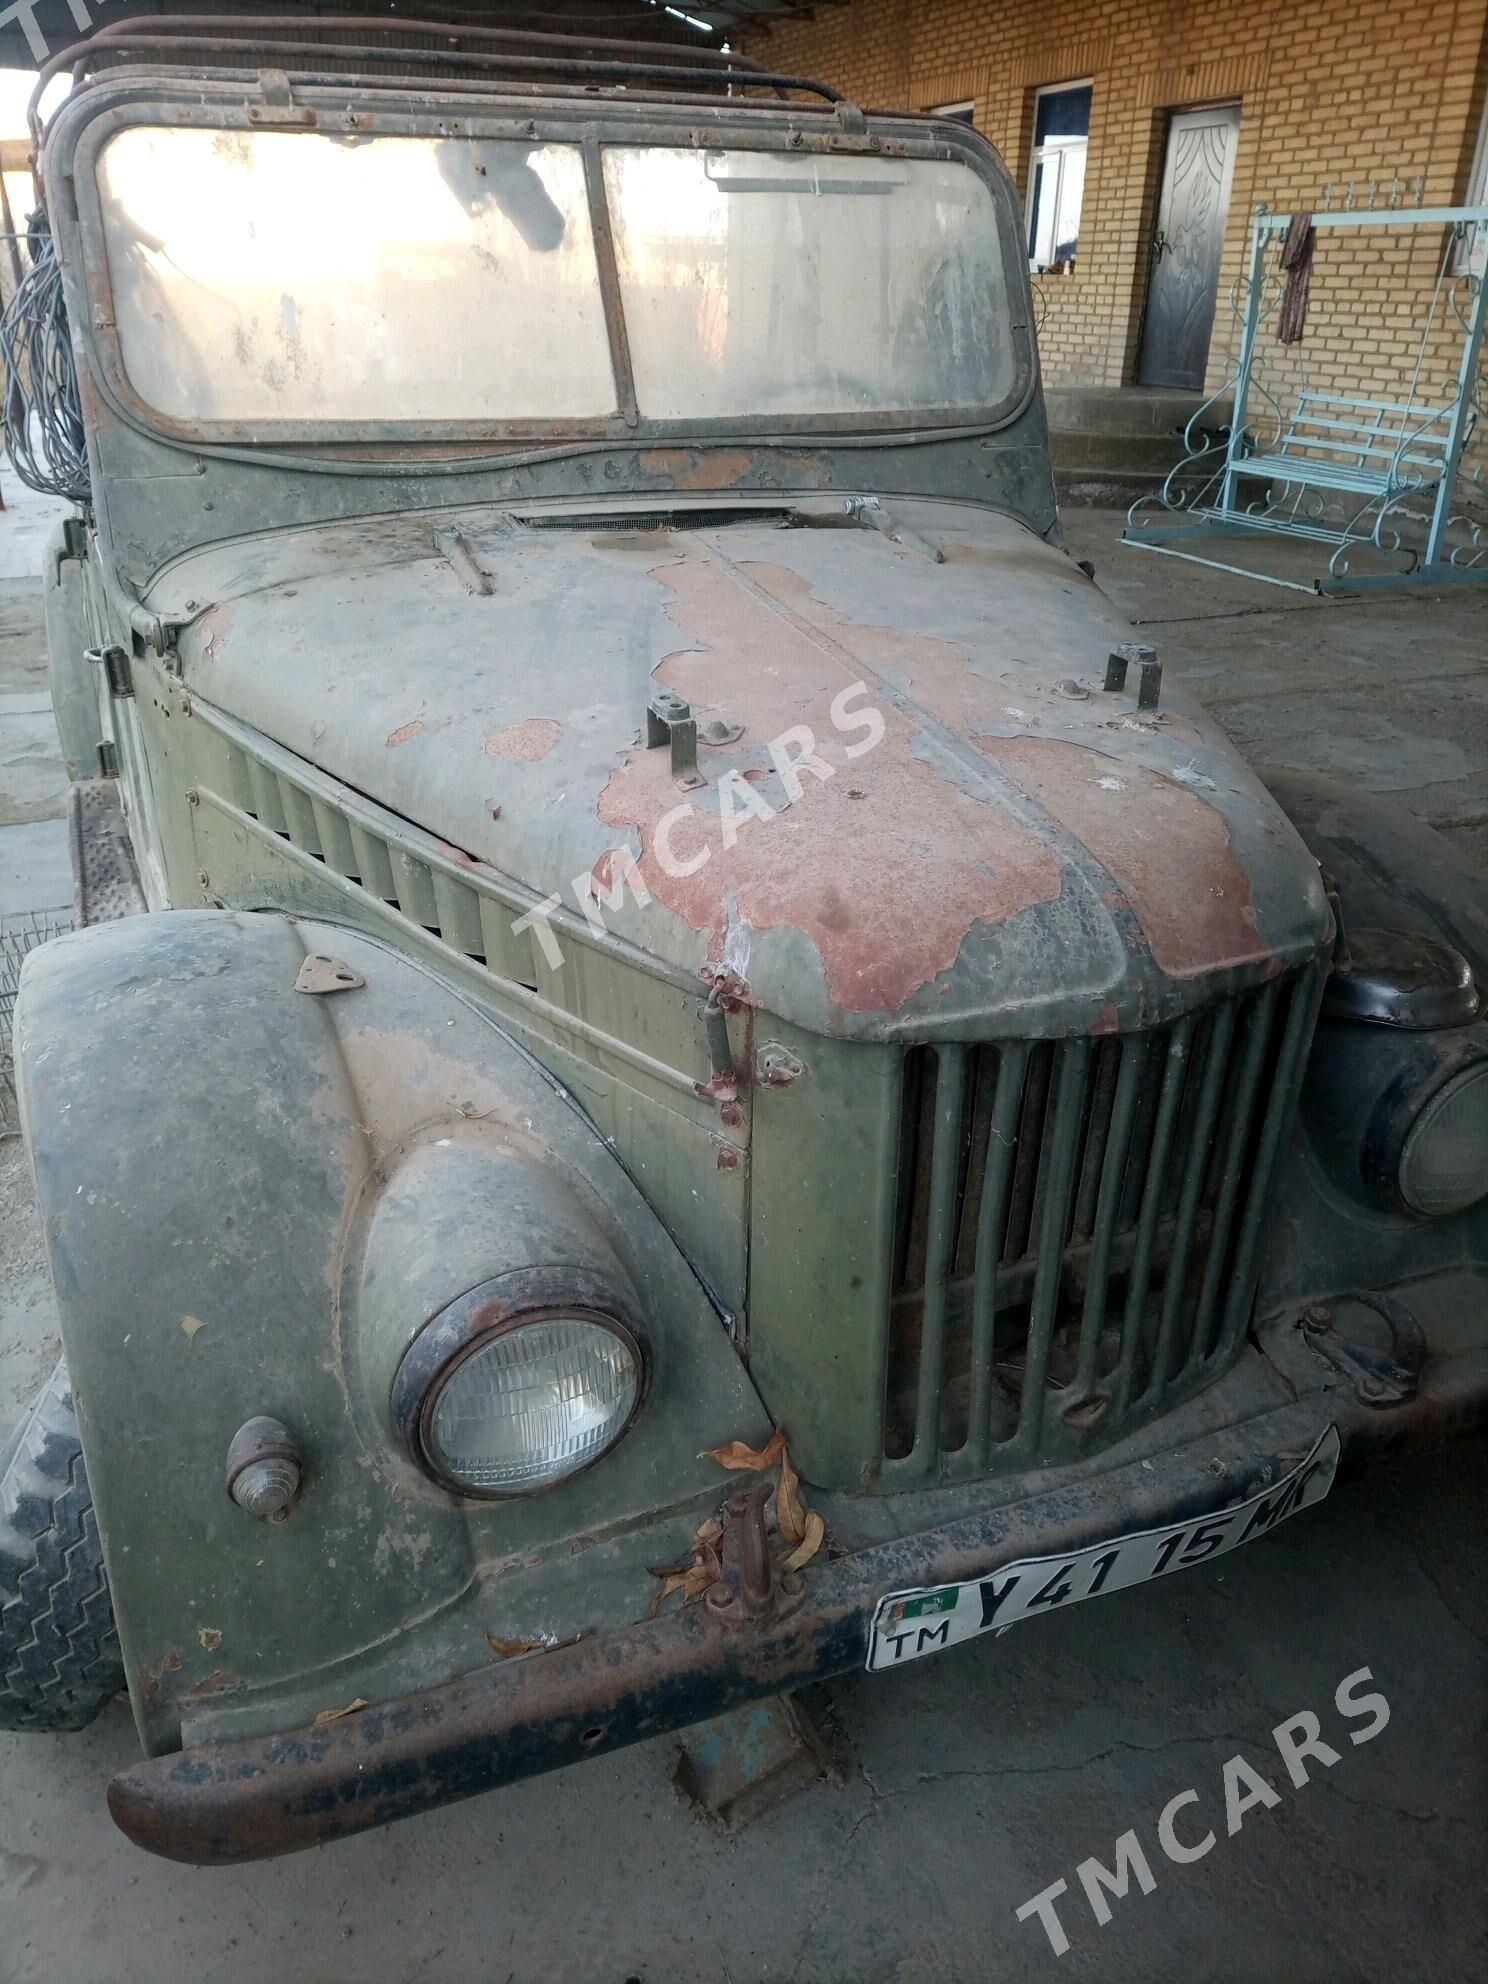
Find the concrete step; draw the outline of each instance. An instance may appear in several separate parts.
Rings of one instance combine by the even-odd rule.
[[[1208,395],[1131,387],[1116,388],[1054,387],[1045,389],[1045,404],[1051,428],[1106,434],[1172,436],[1176,438],[1192,415],[1204,405]],[[1228,423],[1229,402],[1219,400],[1206,417],[1206,424],[1221,426]]]
[[[1185,454],[1181,437],[1177,435],[1138,435],[1058,428],[1050,432],[1051,455],[1056,472],[1068,465],[1124,471],[1165,474]]]
[[[1204,395],[1133,388],[1052,388],[1045,394],[1057,491],[1064,503],[1093,507],[1125,505],[1144,495],[1155,494],[1185,453],[1183,434],[1188,421],[1206,404]],[[1207,409],[1204,425],[1220,431],[1228,421],[1228,400]],[[1193,474],[1200,481],[1213,473],[1218,459],[1211,457]]]

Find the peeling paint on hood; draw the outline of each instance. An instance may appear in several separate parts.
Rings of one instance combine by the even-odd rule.
[[[673,595],[667,614],[698,645],[680,648],[661,662],[656,678],[695,707],[745,729],[729,759],[774,816],[750,813],[729,832],[726,811],[700,799],[676,834],[678,864],[696,872],[669,875],[658,857],[657,826],[680,799],[665,751],[631,750],[600,796],[599,815],[608,825],[632,829],[646,888],[708,939],[708,958],[749,981],[753,937],[766,931],[797,931],[816,948],[832,1002],[849,1012],[895,1011],[956,959],[973,922],[998,923],[1060,894],[1063,870],[1056,854],[1033,829],[954,785],[914,748],[921,729],[915,713],[884,697],[869,638],[888,639],[902,659],[936,643],[846,623],[831,635],[791,610],[796,576],[778,565],[741,564],[694,541],[652,573]],[[833,722],[833,703],[846,694],[848,709],[875,707],[884,726],[881,742]],[[797,769],[793,797],[768,750],[772,742]]]
[[[996,1027],[1019,1032],[1132,1023],[1192,1000],[1194,982],[1216,972],[1264,974],[1318,948],[1329,920],[1315,863],[1218,727],[1171,687],[1155,716],[1102,689],[1106,653],[1131,630],[1086,576],[1015,521],[959,504],[895,502],[904,541],[855,525],[826,498],[758,517],[696,508],[683,528],[604,529],[593,511],[530,529],[463,514],[458,521],[496,581],[494,596],[471,596],[434,545],[445,514],[284,533],[193,555],[156,584],[155,608],[189,597],[215,604],[180,640],[190,689],[504,875],[572,904],[575,877],[608,887],[635,862],[611,929],[687,972],[726,965],[760,1004],[806,1026],[844,1035]],[[646,701],[662,688],[688,701],[700,725],[700,789],[679,789],[665,748],[646,748]]]

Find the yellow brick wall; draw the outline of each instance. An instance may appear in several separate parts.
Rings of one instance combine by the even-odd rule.
[[[1279,211],[1322,206],[1328,184],[1339,207],[1350,181],[1362,206],[1374,180],[1383,205],[1396,178],[1408,203],[1419,177],[1424,205],[1459,203],[1466,195],[1488,68],[1488,0],[850,0],[752,39],[748,51],[774,68],[828,80],[867,107],[920,109],[972,99],[977,127],[1001,152],[1022,191],[1027,187],[1036,87],[1094,78],[1088,166],[1077,267],[1041,278],[1043,368],[1048,383],[1120,385],[1133,379],[1140,336],[1150,237],[1170,111],[1199,104],[1238,100],[1241,118],[1210,367],[1210,386],[1221,384],[1239,334],[1227,299],[1248,258],[1250,220],[1259,201]],[[1444,252],[1440,230],[1404,235],[1322,236],[1305,344],[1290,353],[1269,339],[1266,364],[1279,384],[1407,398]],[[1417,396],[1444,386],[1453,340],[1442,332],[1428,346]]]

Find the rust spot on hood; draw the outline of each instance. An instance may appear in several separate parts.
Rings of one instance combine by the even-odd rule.
[[[749,475],[752,465],[751,455],[741,450],[659,449],[644,451],[639,458],[639,466],[644,473],[666,478],[677,491],[692,493],[737,487]]]
[[[612,889],[618,876],[624,874],[629,866],[629,849],[607,849],[598,857],[591,870],[591,880],[596,890],[607,892]]]
[[[436,840],[436,845],[441,853],[463,867],[473,870],[483,868],[486,864],[466,850],[444,840]]]
[[[385,740],[388,747],[401,745],[421,733],[423,725],[421,720],[415,720],[399,727],[392,731]]]
[[[492,758],[525,763],[540,763],[549,755],[561,734],[561,726],[556,720],[544,718],[529,718],[509,726],[485,739],[483,748],[486,755]]]
[[[199,617],[195,631],[202,657],[207,660],[212,657],[231,629],[233,618],[232,608],[226,604],[218,604],[211,607]]]
[[[607,826],[640,833],[639,878],[657,899],[710,938],[709,957],[747,971],[749,932],[793,928],[807,937],[820,955],[830,997],[845,1012],[896,1011],[921,987],[954,963],[973,924],[999,922],[1060,895],[1063,868],[1055,852],[1004,808],[968,792],[913,751],[921,725],[881,694],[878,665],[930,665],[949,644],[833,615],[830,637],[820,625],[830,610],[816,604],[811,625],[791,608],[807,587],[799,575],[759,562],[740,569],[694,545],[651,575],[674,595],[667,614],[697,644],[665,657],[655,676],[703,714],[717,707],[745,727],[741,746],[723,758],[709,754],[707,806],[683,802],[665,751],[636,749],[610,778],[597,809]],[[718,774],[731,762],[743,787],[780,807],[783,796],[767,747],[795,725],[808,728],[828,779],[802,768],[799,795],[767,819],[742,804],[728,823],[720,816]],[[839,727],[832,714],[834,699],[859,685],[851,709],[878,711],[883,739],[868,750],[866,724]],[[771,773],[764,783],[748,783],[751,768]]]
[[[1250,878],[1233,851],[1227,819],[1197,791],[1158,772],[1066,740],[1026,736],[978,739],[979,746],[1058,824],[1074,836],[1117,883],[1160,968],[1175,980],[1270,956],[1257,931]]]

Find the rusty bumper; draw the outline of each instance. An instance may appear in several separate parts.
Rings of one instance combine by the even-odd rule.
[[[1134,1462],[1076,1484],[1055,1484],[1021,1502],[827,1561],[774,1615],[730,1627],[699,1605],[494,1666],[329,1723],[258,1739],[213,1743],[136,1764],[111,1782],[108,1803],[118,1825],[139,1847],[191,1864],[222,1865],[270,1857],[334,1840],[673,1730],[741,1705],[863,1666],[873,1608],[887,1592],[981,1577],[1020,1557],[1077,1549],[1122,1533],[1202,1516],[1265,1486],[1285,1460],[1310,1445],[1329,1423],[1339,1426],[1346,1460],[1431,1443],[1488,1417],[1488,1359],[1473,1356],[1430,1367],[1414,1399],[1388,1409],[1370,1409],[1347,1388],[1318,1393],[1260,1414],[1145,1464]]]

